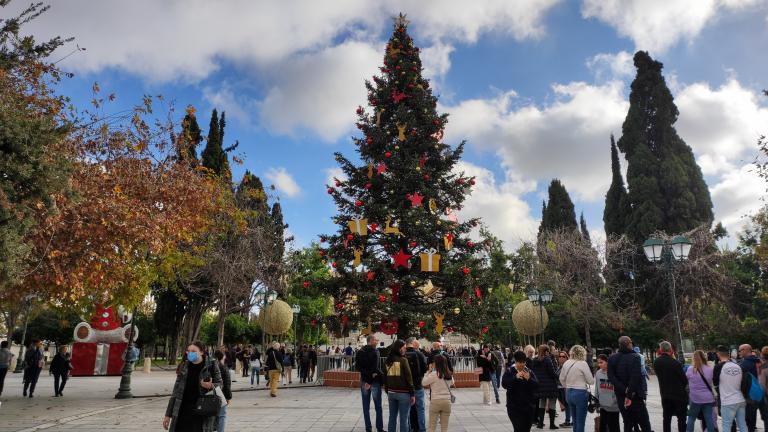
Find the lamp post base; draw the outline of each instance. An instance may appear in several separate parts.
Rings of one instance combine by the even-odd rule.
[[[119,389],[115,396],[115,399],[130,399],[134,397],[131,391],[131,382],[132,362],[126,362],[125,366],[123,370]]]

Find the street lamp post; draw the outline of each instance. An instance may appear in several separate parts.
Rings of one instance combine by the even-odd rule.
[[[277,297],[277,293],[264,287],[259,287],[259,282],[255,281],[252,284],[252,290],[257,290],[254,296],[257,304],[259,304],[260,311],[263,311],[267,305],[272,303]],[[266,351],[264,345],[265,339],[264,330],[262,326],[261,333],[261,344],[262,350]]]
[[[292,305],[292,310],[294,318],[294,353],[298,352],[297,351],[297,347],[298,339],[297,341],[298,333],[298,316],[300,312],[300,305],[296,304]]]
[[[528,297],[529,301],[535,305],[539,305],[540,315],[540,319],[541,333],[542,343],[544,343],[544,328],[543,315],[544,305],[550,303],[552,300],[553,294],[551,290],[538,290],[534,288],[528,292]]]
[[[28,320],[30,312],[31,312],[32,300],[37,297],[33,294],[28,295],[23,298],[27,304],[27,310],[25,316],[24,326],[20,346],[19,355],[14,373],[21,373],[24,369],[25,365],[24,362],[24,358],[25,342],[28,325]]]
[[[683,344],[683,340],[676,296],[676,289],[673,269],[675,264],[683,261],[687,259],[693,243],[687,238],[681,235],[678,235],[668,242],[655,238],[650,238],[643,243],[643,250],[648,260],[663,267],[667,271],[670,282],[670,292],[672,299],[673,311],[678,339],[678,357],[680,361],[685,362]]]
[[[131,390],[131,375],[133,368],[133,364],[137,359],[134,343],[133,339],[134,339],[136,312],[136,308],[134,308],[131,318],[131,323],[128,342],[124,355],[124,365],[121,372],[122,374],[119,389],[114,399],[126,399],[133,398]]]

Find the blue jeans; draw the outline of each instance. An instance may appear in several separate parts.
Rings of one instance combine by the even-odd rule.
[[[588,396],[588,391],[585,389],[570,389],[566,389],[566,401],[573,417],[573,432],[584,432],[587,412]]]
[[[492,386],[494,391],[496,401],[499,401],[498,382],[498,377],[496,373],[495,372],[491,372],[490,374]]]
[[[365,390],[364,383],[362,381],[360,385],[364,419],[366,431],[372,431],[372,428],[370,416],[370,407],[371,395],[373,398],[374,406],[376,414],[376,431],[384,431],[383,422],[381,384],[379,383],[372,383],[370,390]]]
[[[418,424],[418,428],[419,432],[426,432],[426,427],[425,404],[425,392],[423,388],[415,390],[415,397],[416,399],[414,408],[415,408],[417,414]]]
[[[217,431],[220,432],[224,432],[225,430],[226,418],[227,409],[227,405],[221,407],[219,412],[218,419],[218,426]]]
[[[737,427],[739,432],[747,432],[746,417],[746,402],[729,405],[721,405],[722,426],[720,430],[726,432],[730,431],[732,423],[735,417]]]
[[[714,432],[715,428],[715,422],[713,416],[713,408],[712,404],[698,404],[690,401],[689,405],[686,432],[694,432],[694,426],[700,412],[702,412],[704,418],[707,431],[711,431]]]
[[[406,393],[388,392],[389,411],[388,432],[397,432],[397,420],[399,414],[400,420],[400,431],[409,431],[410,394]]]
[[[251,370],[251,385],[255,384],[254,383],[254,377],[257,385],[260,383],[260,374],[261,368],[257,367],[252,367]]]

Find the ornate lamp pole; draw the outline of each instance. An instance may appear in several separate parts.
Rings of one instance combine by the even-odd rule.
[[[669,243],[656,238],[650,238],[643,243],[643,249],[646,256],[649,261],[665,269],[669,277],[669,286],[672,299],[673,312],[678,338],[678,359],[683,362],[685,361],[683,345],[683,340],[677,303],[675,282],[673,269],[676,263],[684,261],[688,258],[692,244],[691,240],[681,235],[677,235]]]
[[[137,359],[137,351],[134,345],[134,335],[136,312],[136,308],[134,308],[131,320],[131,325],[129,333],[128,344],[124,356],[124,364],[119,389],[114,399],[126,399],[133,398],[131,390],[131,375],[133,368],[133,364]]]
[[[540,315],[540,319],[541,333],[542,343],[544,343],[544,330],[543,313],[544,305],[550,303],[552,300],[553,294],[551,290],[538,290],[534,288],[528,292],[528,297],[529,301],[535,305],[539,305]]]
[[[294,353],[296,353],[298,340],[297,341],[298,333],[298,316],[301,310],[300,305],[296,304],[295,303],[292,307],[292,311],[294,318]]]

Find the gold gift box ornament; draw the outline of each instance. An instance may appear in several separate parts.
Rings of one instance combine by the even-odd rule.
[[[432,248],[420,254],[421,271],[426,272],[437,272],[440,270],[439,265],[441,256],[437,252],[434,248]]]
[[[352,234],[358,234],[362,236],[366,236],[368,230],[367,223],[367,219],[358,217],[348,221],[348,226]]]

